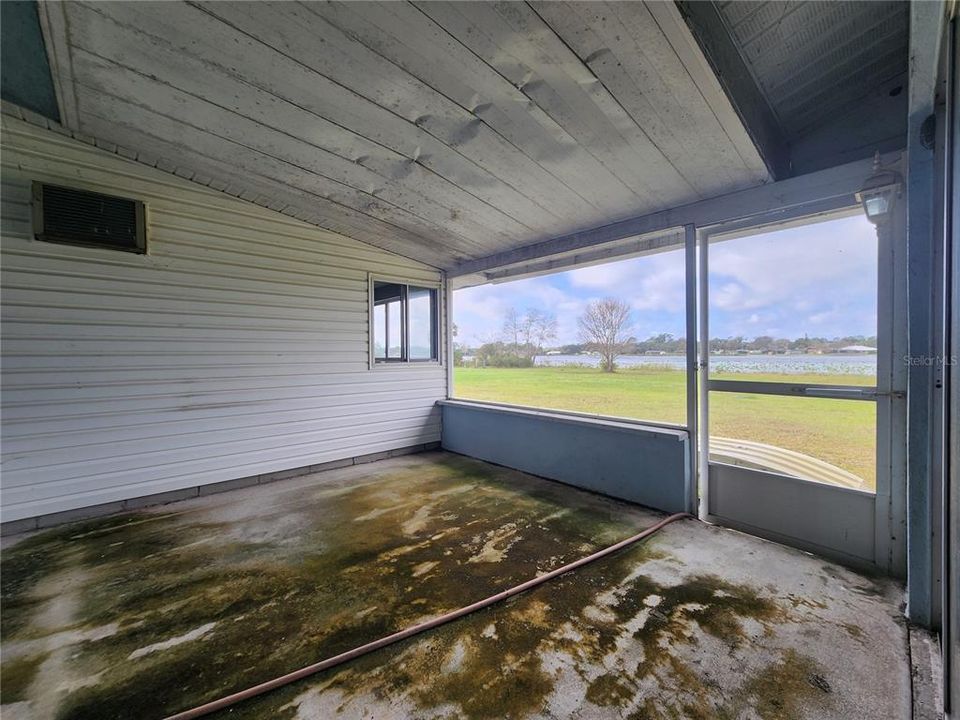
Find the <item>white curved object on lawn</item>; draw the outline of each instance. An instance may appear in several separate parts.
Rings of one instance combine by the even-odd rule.
[[[862,490],[868,489],[863,479],[848,471],[809,455],[767,444],[749,441],[710,436],[710,459],[739,466],[779,473],[810,480]]]

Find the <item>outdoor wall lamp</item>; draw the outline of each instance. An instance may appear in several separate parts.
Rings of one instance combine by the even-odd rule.
[[[875,225],[879,225],[885,222],[891,214],[896,200],[900,193],[901,182],[899,173],[893,170],[885,169],[881,166],[879,150],[874,157],[873,173],[864,183],[860,191],[856,193],[857,200],[861,203],[867,219]]]

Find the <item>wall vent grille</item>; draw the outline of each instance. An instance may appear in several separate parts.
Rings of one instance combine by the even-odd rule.
[[[73,245],[106,248],[143,254],[146,248],[144,204],[140,201],[83,190],[35,182],[33,186],[33,213],[35,238],[42,241]]]

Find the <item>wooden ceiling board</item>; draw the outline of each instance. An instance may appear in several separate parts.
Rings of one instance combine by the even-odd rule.
[[[351,3],[155,2],[64,2],[64,21],[47,29],[62,34],[46,40],[69,53],[56,80],[73,88],[70,129],[156,158],[157,166],[380,247],[443,268],[770,181],[763,162],[672,3],[362,2]]]

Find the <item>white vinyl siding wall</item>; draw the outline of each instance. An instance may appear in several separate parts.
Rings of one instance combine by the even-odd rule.
[[[440,416],[434,402],[446,395],[446,372],[437,364],[369,369],[368,274],[372,272],[413,282],[440,283],[438,270],[212,190],[9,117],[2,118],[2,521],[8,521],[438,441]],[[36,180],[136,198],[147,202],[148,255],[42,243],[31,238],[30,183]]]

